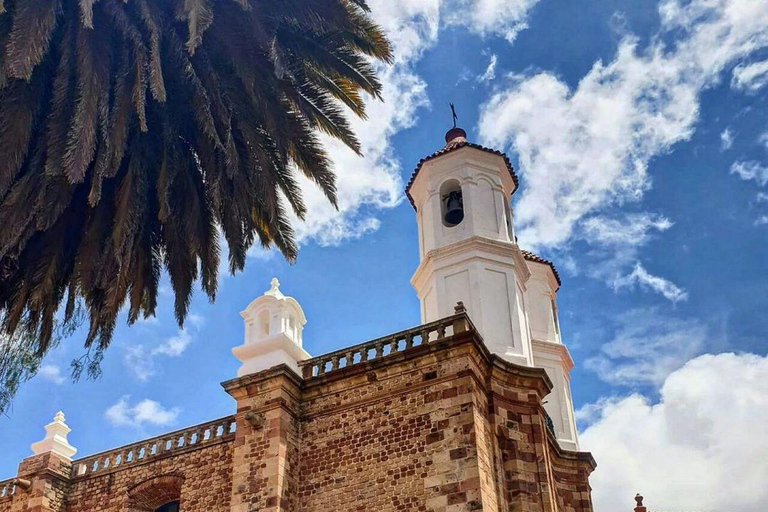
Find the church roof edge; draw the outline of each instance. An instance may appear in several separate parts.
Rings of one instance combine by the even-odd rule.
[[[557,270],[554,263],[531,252],[526,250],[521,250],[523,256],[526,260],[544,264],[550,266],[554,274],[556,280],[559,286],[563,286],[562,285],[561,279]]]

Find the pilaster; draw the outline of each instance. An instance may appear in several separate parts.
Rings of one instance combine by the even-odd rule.
[[[296,512],[298,508],[299,407],[300,377],[285,364],[269,370],[239,378],[223,383],[224,388],[237,402],[236,420],[237,424],[232,465],[232,481],[231,512]]]
[[[71,462],[65,457],[53,452],[46,452],[26,458],[19,464],[17,480],[23,483],[22,489],[16,491],[25,493],[24,501],[26,505],[25,512],[64,512],[66,508],[66,496],[70,481]]]

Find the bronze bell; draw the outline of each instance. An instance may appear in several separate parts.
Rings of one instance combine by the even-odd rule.
[[[464,216],[463,209],[463,201],[461,192],[457,190],[449,192],[445,198],[446,204],[446,211],[444,219],[448,225],[457,225],[462,221]]]

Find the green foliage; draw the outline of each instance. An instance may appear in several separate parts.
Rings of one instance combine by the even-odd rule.
[[[38,350],[39,333],[33,332],[24,329],[20,329],[11,336],[0,332],[0,414],[5,413],[10,406],[19,386],[33,377],[38,373],[42,359],[46,355]],[[66,321],[58,320],[54,329],[52,338],[48,345],[49,350],[57,345],[60,340],[69,336],[84,322],[84,316],[82,308],[76,308]],[[96,350],[94,354],[89,351],[78,359],[72,362],[72,375],[74,379],[79,379],[85,370],[89,378],[97,378],[100,374],[99,364],[102,357],[101,351]]]
[[[344,114],[345,107],[360,117],[365,115],[361,92],[380,98],[381,87],[371,62],[392,60],[387,40],[368,15],[362,0],[0,0],[0,309],[3,331],[10,340],[2,364],[0,375],[18,383],[35,372],[40,359],[55,341],[56,314],[63,310],[65,326],[79,303],[87,316],[86,348],[98,357],[110,342],[118,313],[126,305],[129,323],[154,314],[161,271],[167,269],[175,294],[175,315],[182,326],[196,280],[212,301],[216,295],[220,231],[229,247],[229,271],[242,270],[248,249],[257,242],[266,247],[274,245],[289,259],[295,258],[297,248],[285,208],[302,218],[306,212],[296,178],[297,171],[314,181],[335,205],[335,177],[316,132],[328,133],[359,152],[359,144]],[[93,359],[75,366],[75,371],[93,368]]]

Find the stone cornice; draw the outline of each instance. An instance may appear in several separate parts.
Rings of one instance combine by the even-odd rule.
[[[544,354],[552,356],[560,360],[560,364],[567,374],[574,367],[574,363],[567,348],[564,344],[532,339],[531,342],[535,360],[537,354]]]
[[[518,246],[514,243],[496,240],[480,236],[473,236],[449,245],[431,250],[422,260],[411,278],[412,285],[418,290],[422,288],[425,282],[438,263],[455,256],[466,256],[459,261],[484,260],[499,263],[511,263],[471,253],[473,249],[484,252],[489,255],[505,258],[511,258],[514,266],[520,272],[521,282],[524,283],[529,279],[531,272]]]
[[[298,388],[302,388],[303,380],[297,373],[285,364],[281,364],[263,371],[228,380],[221,383],[225,391],[231,395],[238,390],[250,386],[257,386],[265,383],[277,377],[284,377]]]
[[[582,463],[587,465],[590,473],[596,469],[597,464],[591,452],[574,451],[561,448],[554,435],[547,430],[547,438],[550,446],[554,449],[560,459]]]

